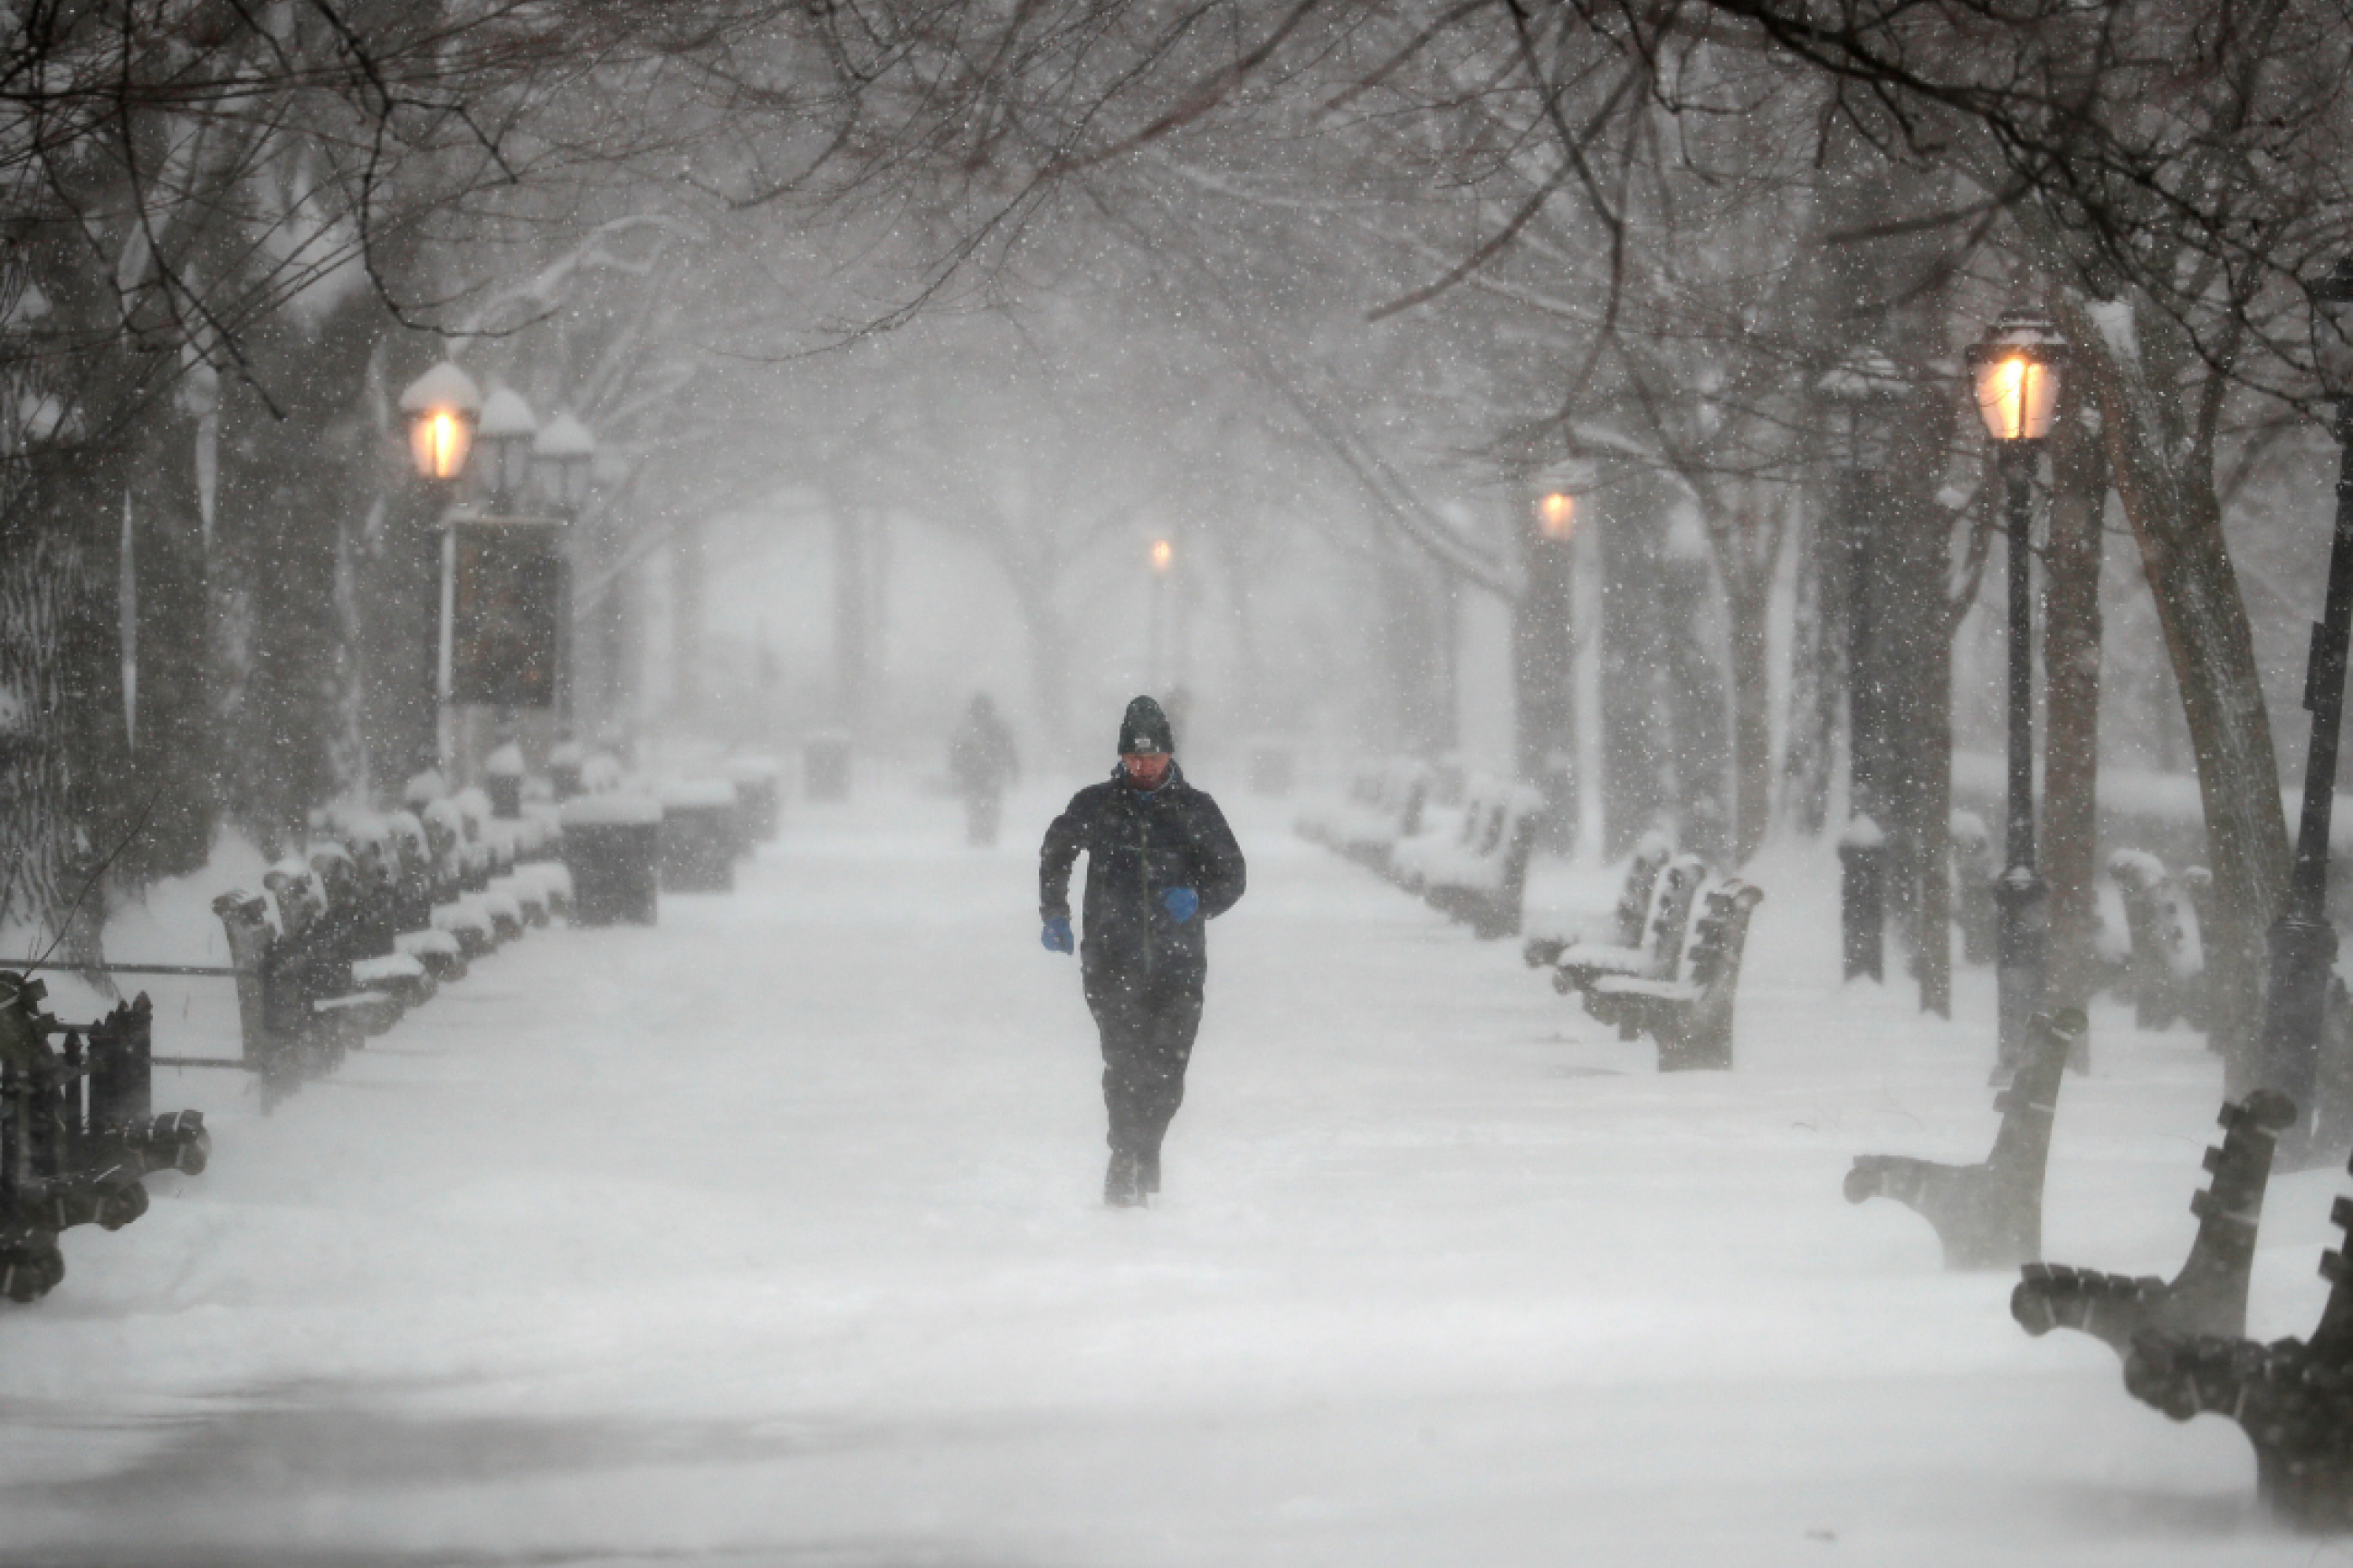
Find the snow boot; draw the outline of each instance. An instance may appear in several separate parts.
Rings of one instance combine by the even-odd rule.
[[[1143,1206],[1146,1195],[1141,1182],[1140,1162],[1135,1154],[1123,1151],[1113,1151],[1105,1175],[1104,1204],[1117,1207]]]

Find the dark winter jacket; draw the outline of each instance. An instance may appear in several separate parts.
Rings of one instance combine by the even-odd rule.
[[[1049,827],[1040,851],[1041,919],[1067,918],[1069,878],[1079,852],[1089,856],[1081,955],[1091,986],[1108,979],[1199,985],[1206,973],[1206,922],[1234,906],[1245,890],[1245,858],[1212,796],[1187,784],[1174,763],[1166,781],[1151,793],[1132,788],[1116,770],[1111,781],[1081,790]],[[1159,900],[1162,892],[1190,887],[1199,897],[1198,913],[1180,925]]]

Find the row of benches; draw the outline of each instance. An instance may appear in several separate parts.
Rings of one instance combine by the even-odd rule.
[[[163,1168],[202,1172],[211,1146],[201,1111],[152,1113],[152,1077],[155,1067],[240,1068],[255,1076],[264,1111],[466,973],[473,962],[561,916],[584,923],[652,918],[649,908],[604,914],[575,908],[575,858],[586,883],[611,875],[588,835],[565,831],[565,814],[599,818],[598,801],[522,805],[521,816],[498,816],[480,789],[443,795],[429,774],[413,782],[406,810],[347,815],[322,822],[306,851],[269,867],[258,891],[233,889],[212,901],[227,940],[230,964],[116,963],[107,973],[229,979],[236,986],[241,1047],[238,1056],[156,1057],[151,1002],[143,994],[90,1025],[64,1025],[39,1009],[47,988],[22,967],[0,970],[0,1294],[21,1303],[40,1298],[64,1278],[59,1232],[84,1223],[116,1230],[145,1211],[144,1175]],[[649,797],[643,872],[675,891],[732,885],[732,863],[776,830],[776,798],[725,784],[686,786]]]
[[[1733,1005],[1751,911],[1764,895],[1737,878],[1711,879],[1698,857],[1675,857],[1663,835],[1644,837],[1631,858],[1609,931],[1586,940],[1568,933],[1534,935],[1524,949],[1530,966],[1553,968],[1556,989],[1581,996],[1588,1012],[1630,1039],[1648,1034],[1656,1041],[1662,1070],[1730,1067],[1733,1045]],[[1346,797],[1311,807],[1298,819],[1299,833],[1377,871],[1488,939],[1518,933],[1522,927],[1525,881],[1542,798],[1528,786],[1493,778],[1472,784],[1457,810],[1432,805],[1440,778],[1430,763],[1398,757],[1358,771]]]
[[[1550,967],[1557,992],[1579,995],[1588,1015],[1617,1026],[1623,1040],[1651,1035],[1657,1047],[1660,1070],[1726,1069],[1733,1066],[1733,1009],[1751,914],[1764,894],[1737,877],[1714,878],[1697,855],[1676,855],[1663,834],[1644,837],[1631,858],[1608,929],[1591,938],[1573,933],[1532,935],[1523,951],[1530,967]]]
[[[1345,798],[1309,806],[1295,825],[1300,834],[1369,868],[1489,940],[1517,934],[1521,927],[1525,882],[1543,798],[1531,787],[1490,776],[1464,781],[1460,800],[1452,805],[1434,800],[1442,780],[1430,763],[1399,757],[1359,770]]]

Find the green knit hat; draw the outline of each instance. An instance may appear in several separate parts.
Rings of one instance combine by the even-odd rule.
[[[1121,722],[1118,749],[1121,754],[1174,753],[1175,744],[1171,725],[1160,704],[1150,696],[1137,696],[1127,705]]]

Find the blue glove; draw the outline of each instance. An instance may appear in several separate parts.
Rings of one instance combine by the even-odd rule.
[[[1065,954],[1074,952],[1074,943],[1070,920],[1066,917],[1054,917],[1045,922],[1041,933],[1041,944],[1047,950]]]
[[[1176,888],[1165,890],[1160,896],[1161,901],[1176,922],[1182,924],[1187,921],[1198,911],[1199,900],[1198,893],[1189,888]]]

